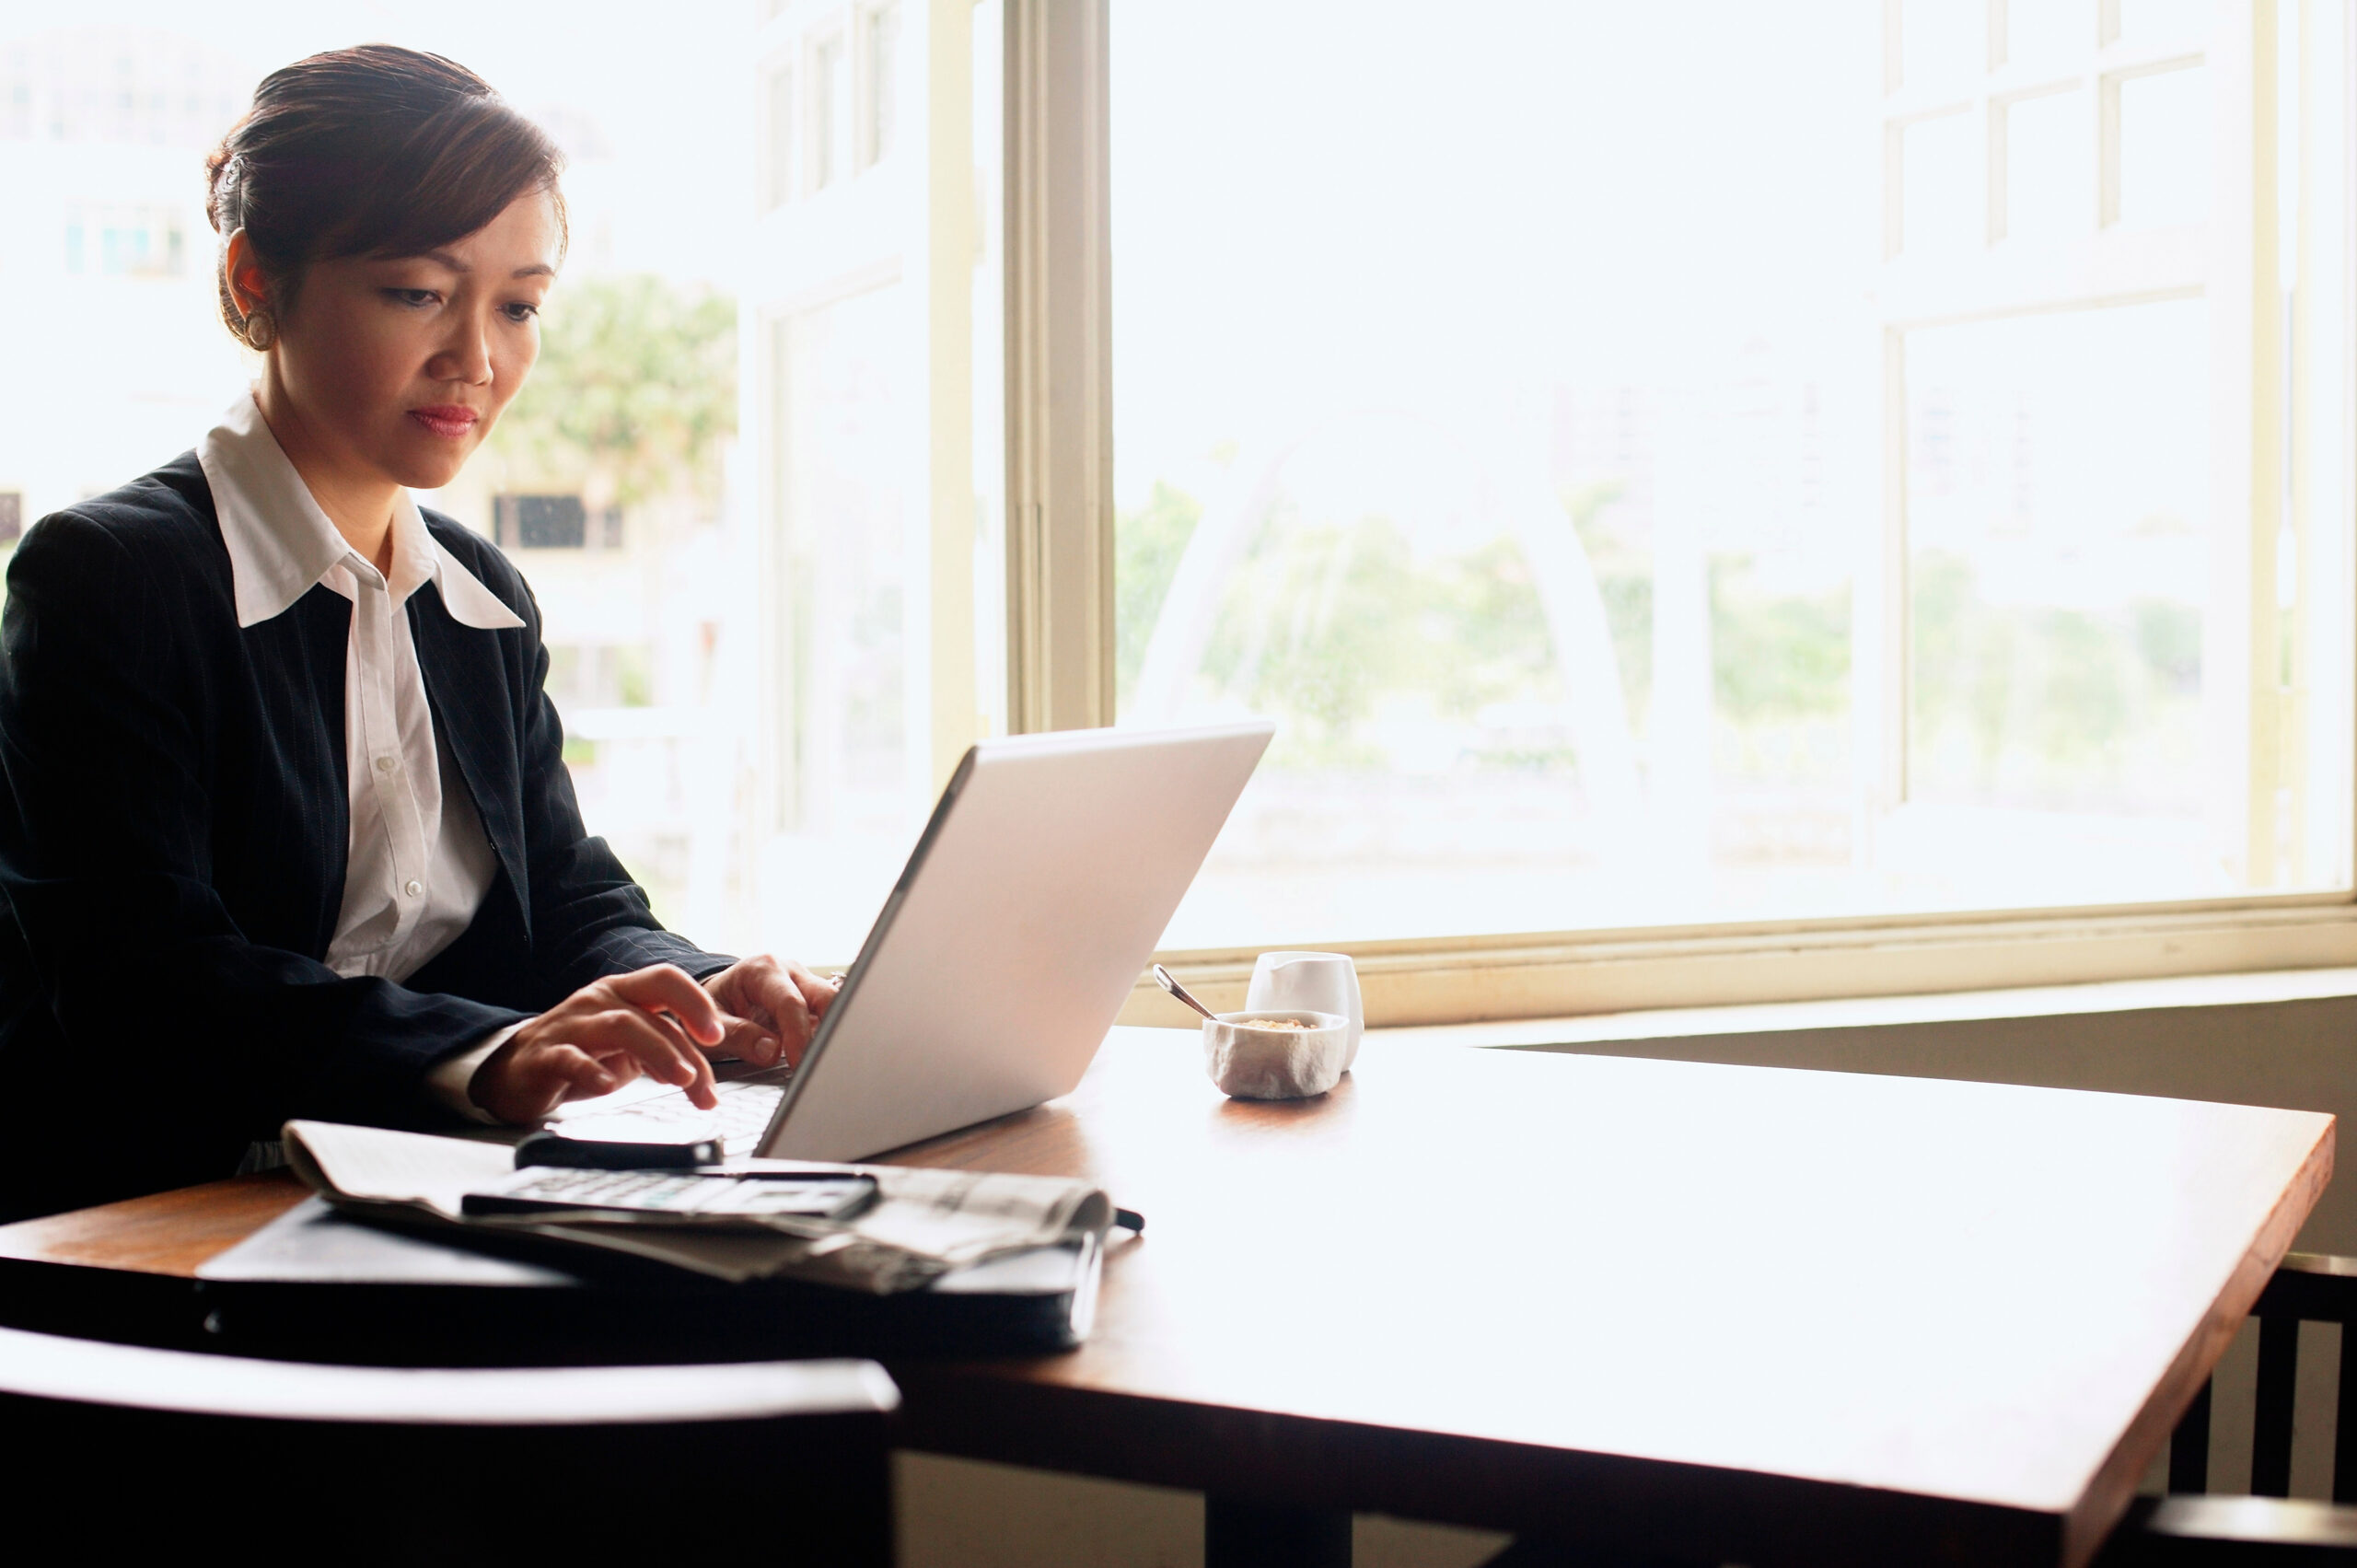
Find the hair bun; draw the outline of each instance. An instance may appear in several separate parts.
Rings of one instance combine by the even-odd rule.
[[[226,239],[241,225],[235,221],[237,207],[240,205],[238,189],[241,159],[225,145],[214,148],[206,157],[207,184],[206,215],[212,227]]]

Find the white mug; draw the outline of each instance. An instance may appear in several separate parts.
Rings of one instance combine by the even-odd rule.
[[[1340,1015],[1348,1020],[1348,1040],[1341,1068],[1346,1071],[1354,1060],[1364,1029],[1364,1008],[1353,963],[1347,955],[1307,951],[1273,951],[1260,955],[1245,998],[1247,1011],[1307,1010]]]

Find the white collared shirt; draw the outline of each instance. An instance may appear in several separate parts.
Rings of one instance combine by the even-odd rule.
[[[198,450],[231,563],[237,616],[241,630],[284,614],[318,585],[354,602],[345,667],[345,720],[350,849],[341,910],[324,962],[340,975],[406,980],[466,931],[493,881],[497,862],[466,784],[437,738],[405,605],[428,582],[435,583],[446,610],[461,624],[487,631],[520,627],[522,621],[433,538],[408,491],[396,492],[389,577],[353,549],[333,526],[274,438],[251,396],[245,396],[206,435]],[[434,1087],[459,1109],[472,1111],[464,1091],[473,1068],[504,1032],[435,1070]]]

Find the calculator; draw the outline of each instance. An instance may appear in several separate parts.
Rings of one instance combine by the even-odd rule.
[[[493,1190],[464,1194],[461,1212],[470,1216],[597,1213],[684,1221],[788,1218],[828,1221],[847,1219],[873,1202],[878,1191],[874,1176],[860,1172],[732,1173],[688,1170],[614,1170],[532,1166]]]

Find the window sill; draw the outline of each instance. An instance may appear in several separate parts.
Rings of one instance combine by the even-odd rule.
[[[1703,1038],[1900,1028],[1931,1024],[2065,1017],[2158,1010],[2229,1007],[2357,997],[2357,967],[2195,975],[2068,985],[1646,1010],[1574,1016],[1383,1028],[1368,1031],[1383,1040],[1454,1046],[1514,1049],[1564,1048]]]
[[[1395,1042],[1484,1049],[1565,1050],[1707,1039],[1900,1028],[1939,1024],[2057,1019],[2150,1011],[2247,1007],[2295,1002],[2357,999],[2357,966],[2325,969],[2193,975],[2066,985],[1632,1011],[1566,1016],[1370,1028],[1369,1037]],[[1152,1027],[1188,1028],[1183,1022],[1157,1018]]]
[[[1673,1010],[1745,1008],[1789,1004],[1859,1004],[2137,982],[2357,969],[2357,907],[2343,894],[2173,906],[1961,914],[1899,921],[1874,919],[1333,945],[1357,960],[1370,1025],[1381,1028],[1468,1025],[1486,1021],[1587,1019]],[[1240,949],[1158,954],[1186,985],[1217,1011],[1240,1007],[1256,953]],[[1188,1016],[1144,975],[1118,1021],[1127,1025],[1184,1025]]]

